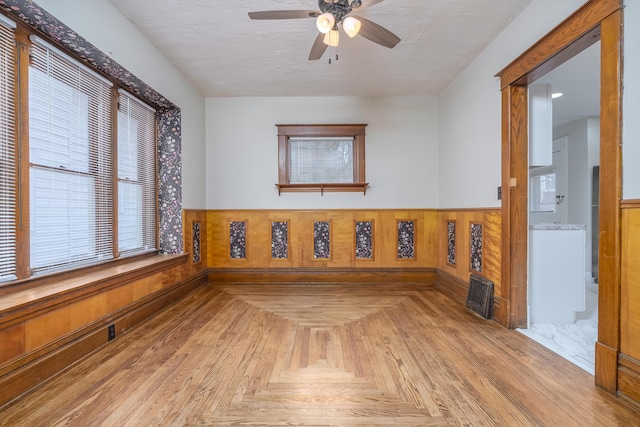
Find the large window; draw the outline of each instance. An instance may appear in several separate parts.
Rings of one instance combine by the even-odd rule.
[[[46,46],[35,42],[31,49],[31,65],[29,71],[29,101],[30,223],[30,266],[33,271],[58,269],[67,265],[112,258],[111,232],[113,195],[111,178],[111,84]]]
[[[63,270],[100,262],[121,256],[153,251],[157,249],[156,142],[156,126],[155,111],[127,93],[117,92],[112,83],[42,40],[32,36],[30,41],[21,38],[16,50],[16,37],[12,28],[0,24],[0,201],[0,282],[27,278],[34,274]],[[17,54],[28,50],[28,60]],[[17,129],[26,129],[20,134]]]
[[[156,222],[155,157],[156,148],[155,141],[155,111],[130,96],[121,90],[119,98],[118,121],[118,192],[119,196],[118,215],[118,248],[121,253],[140,251],[155,249],[156,235]]]

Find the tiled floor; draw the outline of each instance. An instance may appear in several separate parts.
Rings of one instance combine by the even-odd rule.
[[[595,343],[597,339],[597,284],[587,284],[586,301],[587,311],[577,314],[575,324],[556,324],[544,323],[532,324],[529,329],[518,329],[518,331],[531,338],[593,375],[595,359]]]

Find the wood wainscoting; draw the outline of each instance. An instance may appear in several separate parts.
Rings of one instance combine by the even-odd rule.
[[[214,282],[259,282],[382,281],[387,280],[394,281],[432,283],[434,280],[460,298],[466,298],[470,273],[476,273],[494,282],[494,318],[502,325],[507,325],[508,301],[503,298],[501,280],[501,210],[496,208],[438,210],[432,209],[313,210],[207,210],[209,281]],[[318,221],[329,223],[330,256],[323,259],[314,258],[314,223]],[[372,252],[370,258],[359,258],[356,254],[356,223],[364,221],[372,225]],[[274,258],[272,252],[272,222],[287,222],[286,244],[288,249],[286,258]],[[399,254],[399,230],[405,223],[414,224],[414,257],[402,258]],[[450,223],[454,224],[454,260],[448,244]],[[232,240],[239,241],[243,247],[232,253]],[[233,230],[237,228],[241,230],[237,236]]]
[[[617,375],[618,389],[620,393],[629,397],[637,402],[640,402],[640,286],[637,286],[640,282],[640,200],[627,200],[622,202],[622,244],[621,253],[622,257],[621,274],[620,351],[618,358],[618,371]]]
[[[0,386],[0,406],[41,384],[72,365],[109,341],[109,326],[113,328],[116,338],[206,283],[206,261],[194,262],[192,254],[194,246],[193,224],[198,222],[201,235],[206,235],[206,216],[204,211],[185,211],[183,217],[186,253],[178,255],[157,255],[109,265],[88,268],[69,274],[54,275],[31,283],[9,284],[0,288]],[[206,243],[200,246],[201,256],[206,256]]]
[[[494,296],[493,315],[494,319],[503,326],[507,326],[508,311],[508,301],[503,298],[503,290],[501,280],[501,268],[502,264],[501,249],[502,242],[501,231],[501,209],[473,209],[439,210],[438,215],[439,257],[436,265],[439,273],[438,282],[441,286],[450,291],[460,299],[465,299],[467,295],[470,274],[474,273],[494,282]],[[471,230],[473,225],[481,227],[482,233],[480,252],[481,262],[479,271],[472,264],[471,256],[473,247]],[[451,236],[451,227],[454,231]]]
[[[433,209],[373,209],[363,210],[207,210],[207,224],[208,266],[213,269],[224,269],[287,268],[291,269],[348,268],[401,268],[433,268],[437,265],[438,249],[437,211]],[[355,222],[370,222],[372,227],[371,240],[371,257],[359,258],[356,254]],[[272,256],[272,222],[287,222],[287,258],[276,258]],[[314,225],[317,221],[329,223],[328,256],[316,257],[314,250]],[[404,221],[413,223],[413,253],[399,255],[398,246],[399,223]],[[230,245],[230,223],[245,223],[244,250],[237,251],[241,256],[232,257]]]

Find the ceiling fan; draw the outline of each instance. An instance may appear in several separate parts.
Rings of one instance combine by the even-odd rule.
[[[309,60],[317,60],[321,58],[328,46],[337,46],[339,41],[338,25],[340,25],[345,33],[352,38],[359,35],[373,42],[388,48],[394,48],[401,40],[398,36],[380,25],[361,17],[350,16],[353,11],[362,7],[362,0],[318,0],[319,10],[281,10],[249,12],[250,20],[270,20],[289,19],[316,18],[316,23],[319,33],[314,42],[309,55]],[[370,0],[366,2],[367,8],[385,0]]]

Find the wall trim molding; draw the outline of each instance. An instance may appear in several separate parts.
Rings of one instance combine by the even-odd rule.
[[[626,200],[622,200],[621,204],[621,208],[624,209],[636,209],[640,208],[640,199],[628,199]]]
[[[157,314],[161,310],[165,309],[206,283],[206,270],[191,277],[168,288],[163,289],[137,301],[128,306],[107,315],[35,351],[23,355],[7,363],[0,367],[0,408],[27,392],[31,391],[64,371],[108,342],[107,326],[115,323],[116,339],[127,332],[135,326]]]
[[[499,213],[502,211],[502,207],[497,207],[493,208],[489,207],[481,207],[477,208],[441,208],[436,210],[441,213],[452,212],[468,212],[489,213]]]
[[[208,268],[208,278],[211,283],[222,283],[226,282],[235,283],[269,283],[273,282],[288,283],[330,283],[343,282],[347,283],[368,282],[383,282],[387,281],[429,283],[435,283],[437,279],[437,270],[433,268]]]

